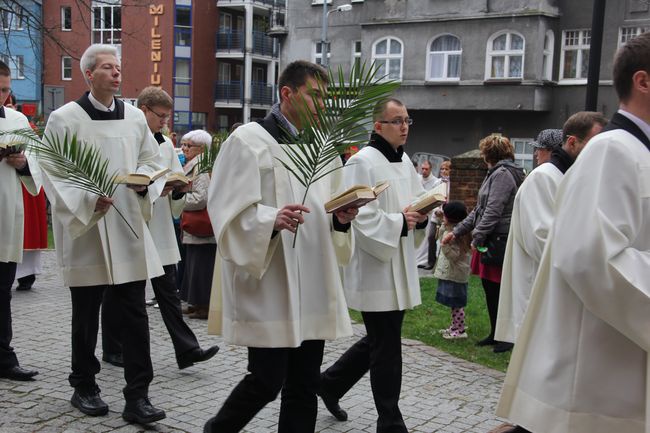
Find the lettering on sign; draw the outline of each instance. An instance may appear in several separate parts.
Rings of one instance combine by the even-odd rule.
[[[162,39],[159,27],[159,16],[164,15],[164,4],[158,5],[150,5],[149,9],[149,13],[153,18],[153,24],[150,35],[151,37],[151,42],[150,46],[151,52],[150,58],[153,66],[153,72],[150,76],[150,85],[161,85],[161,79],[159,71],[160,69],[160,63],[162,60]]]

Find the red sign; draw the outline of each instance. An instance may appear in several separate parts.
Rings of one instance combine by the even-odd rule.
[[[22,111],[24,115],[29,116],[35,116],[37,112],[37,105],[33,103],[25,103],[23,104],[22,105]]]

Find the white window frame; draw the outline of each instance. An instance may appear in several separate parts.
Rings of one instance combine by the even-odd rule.
[[[547,30],[544,39],[543,53],[542,72],[542,80],[552,81],[553,66],[554,54],[554,32],[551,30]]]
[[[23,7],[16,4],[14,6],[17,10],[2,9],[2,15],[0,21],[0,26],[4,31],[13,30],[23,30],[23,23],[25,18],[24,9]]]
[[[402,40],[394,36],[386,36],[375,41],[372,45],[372,62],[377,68],[380,61],[386,61],[386,73],[390,72],[388,65],[389,61],[392,60],[399,59],[400,63],[399,78],[395,79],[397,81],[402,81],[403,75],[404,44]],[[390,54],[390,47],[392,40],[396,41],[401,45],[401,50],[399,54]],[[386,41],[387,45],[387,50],[386,54],[376,55],[376,49],[377,45],[383,41]],[[385,80],[390,80],[391,78],[387,76]]]
[[[7,55],[0,55],[0,59],[9,67],[10,71],[10,78],[13,80],[20,80],[25,79],[24,72],[24,56],[22,55],[11,56]]]
[[[60,10],[61,18],[61,31],[67,32],[72,31],[72,7],[70,6],[61,6]],[[70,21],[70,26],[68,27],[65,26],[66,22],[66,11],[69,15]]]
[[[218,81],[222,83],[231,82],[232,80],[232,73],[231,64],[226,62],[219,62],[218,67]]]
[[[225,32],[229,32],[233,30],[233,25],[232,14],[224,12],[220,12],[219,19],[219,32],[223,33]],[[226,22],[229,22],[229,26],[225,26]]]
[[[583,50],[590,50],[591,30],[589,29],[570,29],[562,31],[562,41],[560,65],[559,76],[560,82],[567,83],[587,83],[587,77],[564,77],[565,56],[568,51],[577,51],[576,62],[576,74],[579,74],[582,69],[583,57]],[[567,45],[567,35],[569,32],[573,33],[578,32],[578,41],[579,41],[577,45]],[[589,44],[584,44],[583,41],[588,32]]]
[[[362,50],[362,41],[360,40],[353,40],[351,49],[352,53],[351,62],[351,67],[354,67],[355,63],[358,62],[361,64]],[[359,49],[357,52],[357,44]]]
[[[323,0],[312,0],[312,5],[321,5],[323,4]],[[331,4],[332,2],[332,0],[327,0],[327,4]]]
[[[61,80],[66,81],[71,81],[72,79],[72,58],[69,56],[62,56],[61,59]],[[69,60],[69,77],[66,77],[66,76],[65,72],[67,68],[65,64],[67,60],[68,62]]]
[[[322,42],[320,41],[315,41],[313,44],[313,50],[312,55],[313,63],[317,64],[322,65]],[[331,42],[327,43],[327,49],[328,51],[327,53],[328,65],[331,58]],[[320,50],[319,52],[319,48],[320,46]]]
[[[121,47],[122,35],[122,25],[121,3],[119,2],[111,4],[104,2],[93,1],[91,9],[91,43],[97,43],[108,44]],[[108,9],[113,17],[115,15],[114,10],[120,8],[120,27],[114,27],[114,22],[111,20],[111,27],[107,27],[106,22],[105,13]],[[100,9],[100,27],[95,27],[95,10]],[[109,38],[111,42],[104,40],[104,32],[110,32]],[[98,31],[100,35],[99,40],[95,40],[95,32]],[[119,42],[115,42],[115,33],[119,33]]]
[[[650,26],[645,27],[643,26],[623,26],[619,28],[618,41],[617,45],[619,48],[623,45],[628,41],[632,39],[649,30],[650,30]]]
[[[449,36],[455,38],[460,42],[460,38],[454,34],[448,33],[443,33],[432,38],[427,45],[426,66],[426,81],[434,82],[443,81],[451,81],[455,82],[460,81],[460,69],[458,77],[449,77],[449,65],[448,61],[450,55],[459,55],[462,62],[462,42],[460,50],[448,51],[432,51],[432,46],[435,41],[442,37]],[[443,55],[443,77],[432,77],[431,64],[431,58],[434,53]]]
[[[526,41],[524,35],[514,30],[501,30],[491,35],[488,39],[486,49],[485,80],[506,80],[519,81],[523,80],[525,67],[525,55]],[[492,69],[492,61],[493,57],[499,57],[504,56],[504,77],[494,77],[491,75]],[[521,57],[521,76],[515,77],[510,77],[510,61],[512,57]],[[493,47],[494,40],[504,35],[506,35],[506,49],[495,51]],[[512,43],[512,35],[515,35],[521,38],[523,42],[522,48],[514,50],[510,48]]]
[[[516,152],[517,145],[519,142],[523,142],[523,146],[525,151],[527,145],[530,145],[531,153],[518,153],[514,153],[515,163],[519,163],[523,168],[526,168],[524,161],[530,161],[530,170],[526,170],[529,172],[534,168],[534,155],[533,157],[534,149],[532,145],[534,138],[509,138]]]

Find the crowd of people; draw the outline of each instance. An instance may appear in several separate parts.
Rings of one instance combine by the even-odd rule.
[[[489,134],[477,145],[488,170],[472,210],[450,195],[451,161],[445,161],[436,177],[428,160],[416,171],[405,149],[412,120],[405,104],[392,96],[376,105],[368,144],[345,160],[331,159],[326,175],[306,191],[278,160],[304,125],[303,109],[323,108],[328,75],[321,66],[305,61],[290,62],[279,76],[279,101],[262,121],[239,125],[222,145],[210,174],[200,171],[201,154],[213,141],[207,131],[191,131],[180,138],[182,154],[178,154],[171,139],[161,133],[173,111],[173,99],[160,87],[143,88],[134,107],[116,98],[123,77],[116,48],[95,43],[79,60],[89,91],[50,114],[44,134],[53,137],[73,136],[96,147],[114,171],[147,174],[165,168],[193,179],[189,184],[170,184],[162,177],[147,186],[128,184],[118,187],[110,198],[82,189],[52,171],[33,152],[10,147],[0,150],[1,243],[0,248],[0,378],[31,381],[38,372],[21,367],[11,345],[11,288],[26,245],[23,192],[36,197],[42,185],[51,205],[57,260],[71,298],[71,404],[87,416],[103,416],[109,411],[95,379],[102,366],[94,354],[101,325],[103,360],[124,367],[124,420],[147,425],[167,416],[149,399],[149,385],[153,378],[145,287],[149,279],[181,370],[214,357],[219,346],[203,349],[182,315],[208,320],[208,332],[221,334],[226,343],[248,347],[248,371],[204,428],[204,432],[239,433],[268,403],[281,396],[278,433],[306,433],[315,431],[318,395],[337,420],[349,419],[340,400],[368,372],[376,409],[378,433],[408,433],[399,405],[402,376],[401,332],[405,313],[421,304],[418,267],[431,270],[438,281],[436,300],[450,309],[450,326],[440,330],[442,339],[467,339],[466,313],[469,273],[481,278],[491,333],[475,344],[500,352],[513,351],[497,413],[510,421],[492,432],[642,433],[650,427],[647,413],[650,341],[644,323],[649,320],[650,214],[650,32],[625,43],[614,61],[614,83],[621,107],[609,123],[601,113],[582,112],[571,115],[562,128],[541,131],[534,145],[538,165],[528,176],[514,161],[514,147],[503,134]],[[326,212],[322,204],[345,189],[358,184],[376,185],[386,180],[391,187],[368,204]],[[324,342],[352,335],[348,308],[360,310],[367,333],[323,371]],[[449,200],[428,214],[411,211],[412,202],[441,186]],[[0,131],[30,128],[26,117],[12,109],[0,107]],[[8,67],[0,62],[0,103],[8,97],[11,81]],[[419,237],[426,239],[420,264],[416,245]],[[611,175],[612,162],[620,169]]]

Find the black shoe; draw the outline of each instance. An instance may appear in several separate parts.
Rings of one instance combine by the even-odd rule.
[[[486,338],[475,343],[476,346],[483,346],[496,345],[497,343],[497,341],[492,337],[486,337]]]
[[[122,416],[123,419],[128,422],[142,424],[147,424],[164,419],[167,416],[163,410],[153,407],[148,398],[142,397],[135,400],[127,401]]]
[[[320,396],[329,412],[339,421],[347,421],[348,417],[347,412],[340,407],[338,399],[330,396],[326,394],[321,393]]]
[[[152,306],[158,303],[157,302],[157,301],[155,296],[144,303],[148,306]]]
[[[92,416],[102,416],[108,414],[108,405],[100,398],[100,388],[96,386],[85,391],[83,388],[76,389],[71,399],[71,404],[85,414]]]
[[[179,369],[184,369],[189,367],[198,362],[202,362],[210,359],[219,351],[219,347],[216,345],[205,350],[200,348],[197,348],[191,351],[187,354],[181,357],[177,360]]]
[[[495,353],[502,353],[507,352],[513,349],[513,343],[498,341],[500,342],[497,342],[493,349],[494,354]]]
[[[0,369],[0,378],[4,378],[12,380],[21,381],[29,381],[33,380],[33,377],[37,375],[39,371],[31,370],[27,370],[17,365],[6,369]]]
[[[117,367],[119,367],[123,368],[124,366],[123,355],[120,353],[114,354],[104,353],[102,356],[102,360]]]

